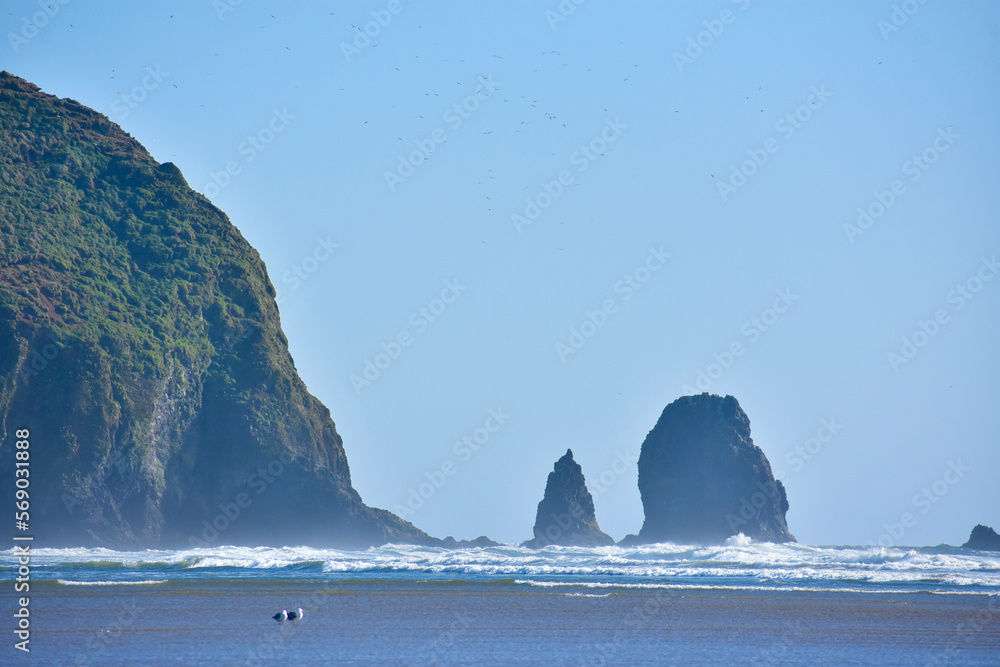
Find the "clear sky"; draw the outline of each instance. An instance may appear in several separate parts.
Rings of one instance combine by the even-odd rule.
[[[344,1],[57,2],[5,1],[0,67],[107,114],[226,212],[267,263],[296,365],[310,390],[330,408],[345,443],[355,486],[368,504],[396,510],[432,535],[527,540],[549,470],[571,447],[594,493],[599,525],[617,540],[640,528],[643,518],[635,464],[641,443],[668,402],[699,390],[735,395],[750,417],[753,436],[789,489],[789,528],[803,543],[956,544],[980,521],[1000,528],[1000,355],[996,350],[1000,319],[1000,187],[1000,5],[988,1],[700,2],[484,2]]]

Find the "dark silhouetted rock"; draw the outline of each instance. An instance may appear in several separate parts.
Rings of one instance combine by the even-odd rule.
[[[540,548],[550,545],[591,547],[613,545],[615,541],[600,529],[596,519],[592,496],[587,488],[581,466],[574,461],[571,449],[555,463],[554,470],[549,474],[543,498],[538,506],[535,525],[533,530],[534,538],[525,542],[522,546],[533,548]]]
[[[435,546],[452,549],[469,548],[479,548],[501,546],[501,544],[492,540],[486,536],[481,536],[472,540],[456,540],[453,536],[448,536],[441,540],[432,540],[426,543],[431,546]]]
[[[1000,536],[993,528],[980,524],[972,530],[969,541],[962,546],[966,548],[978,550],[995,551],[1000,551]]]
[[[667,406],[643,443],[638,464],[638,481],[645,514],[644,524],[638,536],[628,536],[622,545],[664,542],[683,544],[717,544],[738,533],[759,541],[789,542],[794,540],[787,527],[785,515],[789,507],[783,485],[774,479],[767,457],[751,440],[749,419],[734,397],[705,394],[680,398]]]

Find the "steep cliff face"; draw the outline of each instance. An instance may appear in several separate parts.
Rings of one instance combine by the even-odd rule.
[[[296,371],[280,326],[274,291],[260,257],[221,211],[189,188],[176,165],[156,162],[141,145],[102,115],[71,100],[45,95],[29,82],[0,72],[0,471],[5,497],[12,495],[14,430],[30,429],[32,528],[39,545],[184,546],[191,544],[299,544],[363,546],[391,541],[425,542],[427,535],[389,512],[365,506],[352,486],[343,444],[327,409],[307,391]]]
[[[645,522],[637,538],[631,536],[626,543],[666,542],[704,544],[719,543],[740,532],[756,540],[779,542],[794,541],[785,521],[788,504],[783,484],[775,480],[766,456],[751,440],[749,419],[734,397],[703,394],[679,398],[665,408],[656,425],[644,441],[638,463],[639,486],[645,513]]]
[[[533,548],[540,548],[550,545],[591,547],[613,545],[615,541],[600,529],[596,519],[593,499],[587,488],[581,466],[575,462],[571,449],[556,462],[553,471],[548,476],[543,498],[538,506],[532,540],[526,541],[522,546]]]

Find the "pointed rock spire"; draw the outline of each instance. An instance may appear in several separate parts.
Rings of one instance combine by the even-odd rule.
[[[555,462],[553,471],[549,474],[543,498],[538,507],[534,529],[534,538],[525,542],[522,546],[533,548],[540,548],[550,545],[573,546],[597,546],[614,545],[614,540],[600,529],[595,514],[593,499],[587,488],[581,466],[574,460],[572,451],[568,449],[565,455]]]

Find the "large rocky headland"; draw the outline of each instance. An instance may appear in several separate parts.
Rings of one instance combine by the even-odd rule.
[[[221,210],[189,187],[177,166],[156,161],[140,144],[104,116],[70,99],[45,94],[31,83],[3,71],[0,82],[0,372],[0,478],[13,480],[15,430],[30,429],[32,523],[36,544],[129,547],[241,544],[364,547],[389,541],[434,543],[424,532],[387,511],[367,506],[353,487],[343,444],[328,410],[308,392],[297,372],[279,321],[274,289],[260,257]]]

